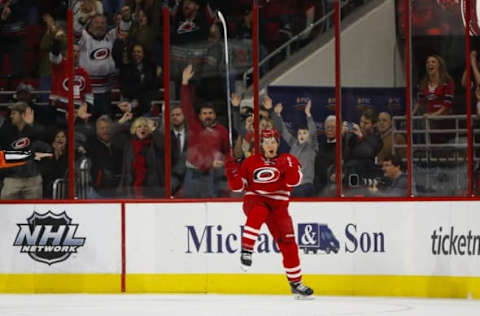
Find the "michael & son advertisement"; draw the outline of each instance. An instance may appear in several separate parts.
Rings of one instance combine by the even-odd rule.
[[[351,203],[325,202],[320,203],[294,202],[289,205],[294,224],[304,274],[387,275],[480,276],[480,221],[479,202],[373,202]],[[127,236],[127,273],[240,273],[239,259],[241,236],[245,219],[240,203],[197,203],[193,204],[175,204],[174,210],[171,204],[126,204],[127,232],[136,232]],[[283,273],[278,247],[264,225],[256,243],[251,273]]]

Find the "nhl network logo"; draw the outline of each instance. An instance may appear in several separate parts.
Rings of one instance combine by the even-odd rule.
[[[72,253],[77,253],[78,248],[84,246],[86,238],[74,237],[79,224],[72,224],[72,219],[64,212],[57,214],[49,212],[42,214],[35,212],[27,219],[27,224],[18,224],[19,230],[13,245],[20,247],[20,253],[27,253],[33,259],[39,262],[45,263],[49,265],[64,261],[69,258]]]

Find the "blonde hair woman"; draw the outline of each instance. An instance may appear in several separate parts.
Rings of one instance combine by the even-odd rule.
[[[164,197],[164,175],[163,171],[164,161],[164,147],[163,136],[159,129],[155,128],[153,120],[144,117],[140,117],[134,120],[130,128],[131,139],[125,145],[123,155],[123,164],[120,185],[121,192],[125,197],[140,198],[160,198]]]

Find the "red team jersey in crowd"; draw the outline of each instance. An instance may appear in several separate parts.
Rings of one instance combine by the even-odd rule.
[[[432,113],[437,111],[443,106],[447,108],[449,113],[451,111],[454,94],[454,83],[452,79],[449,82],[441,84],[436,87],[432,88],[428,85],[420,91],[419,95],[419,99],[422,104],[426,104],[427,108],[427,113]]]
[[[296,157],[288,153],[284,153],[273,159],[266,159],[263,155],[255,154],[245,159],[241,165],[238,176],[233,178],[229,177],[229,184],[233,191],[238,192],[245,191],[245,199],[252,197],[258,197],[267,198],[268,200],[283,201],[288,204],[290,193],[293,188],[301,183],[302,178],[301,167]]]
[[[229,149],[229,143],[228,132],[226,128],[220,124],[216,123],[208,127],[203,126],[193,108],[193,98],[192,87],[188,85],[182,85],[181,90],[181,105],[188,127],[188,146],[186,159],[188,164],[202,171],[207,171],[211,169],[214,160],[223,160],[228,153]]]
[[[51,62],[52,76],[52,84],[50,98],[58,106],[66,109],[68,102],[69,85],[68,66],[67,60],[60,55],[55,58],[50,58]],[[81,67],[74,67],[74,104],[79,105],[84,102],[91,104],[93,104],[93,96],[91,84],[89,76],[85,69]],[[60,59],[61,61],[57,63]]]

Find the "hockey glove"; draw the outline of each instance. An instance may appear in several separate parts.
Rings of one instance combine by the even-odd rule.
[[[288,154],[284,154],[279,156],[277,160],[277,167],[284,176],[288,186],[293,187],[299,185],[301,182],[303,175],[301,171],[301,166],[298,160],[295,156]]]
[[[229,185],[233,192],[234,191],[239,191],[243,190],[243,183],[242,179],[240,175],[240,165],[235,158],[231,157],[226,158],[225,163],[225,169],[228,182]]]

